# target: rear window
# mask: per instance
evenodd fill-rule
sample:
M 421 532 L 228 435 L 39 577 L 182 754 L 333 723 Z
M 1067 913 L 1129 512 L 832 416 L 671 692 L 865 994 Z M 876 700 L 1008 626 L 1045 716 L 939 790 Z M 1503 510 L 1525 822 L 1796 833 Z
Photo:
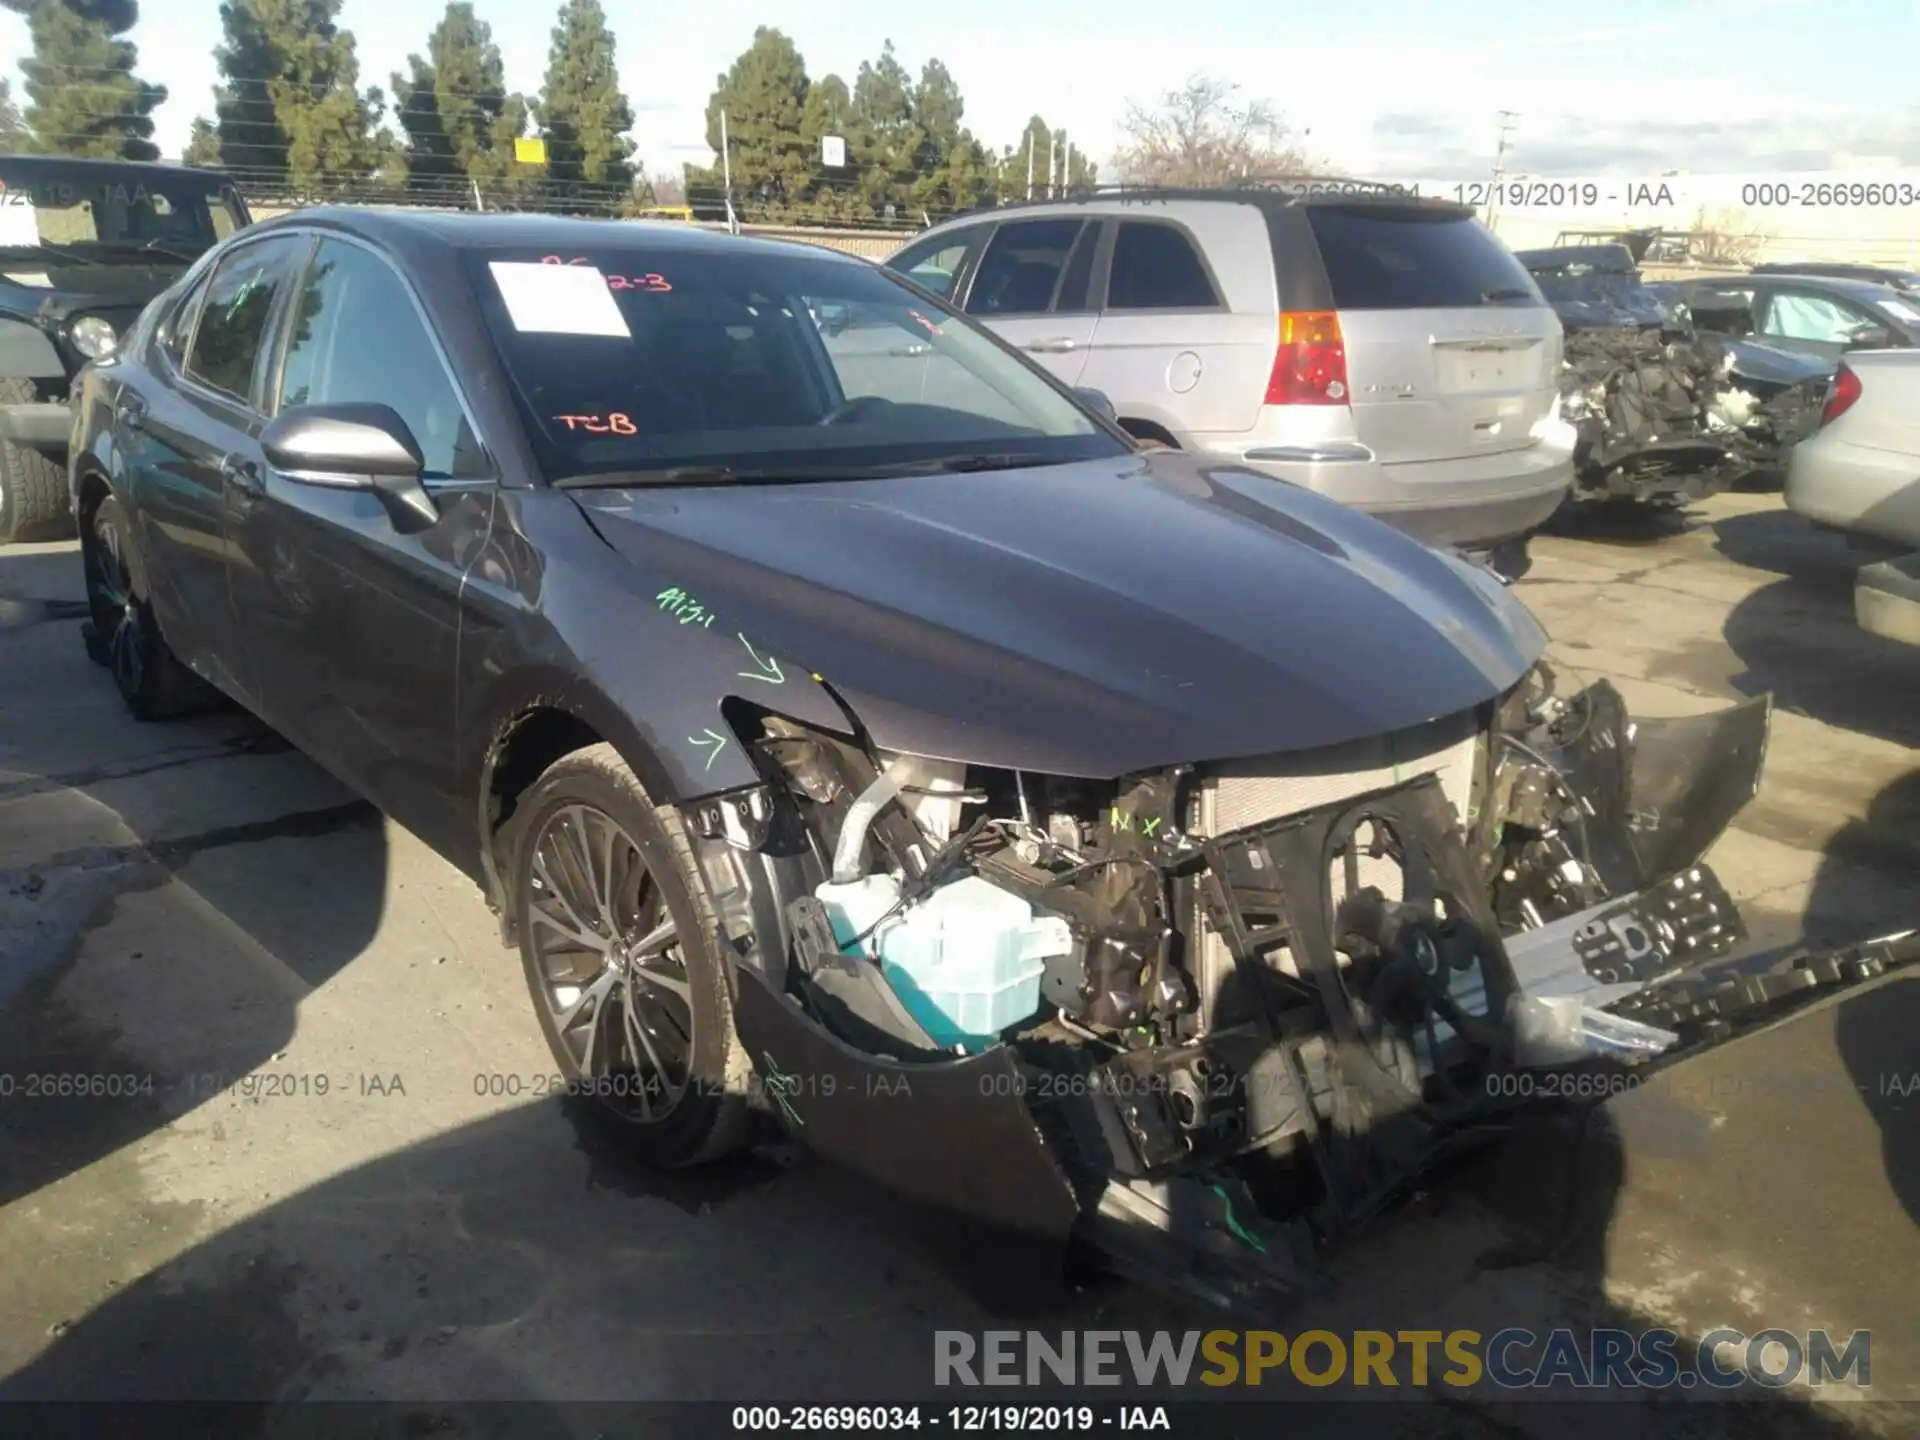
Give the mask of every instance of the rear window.
M 1472 217 L 1407 210 L 1318 205 L 1305 208 L 1329 280 L 1332 304 L 1338 309 L 1455 308 L 1542 302 L 1533 281 L 1509 250 Z

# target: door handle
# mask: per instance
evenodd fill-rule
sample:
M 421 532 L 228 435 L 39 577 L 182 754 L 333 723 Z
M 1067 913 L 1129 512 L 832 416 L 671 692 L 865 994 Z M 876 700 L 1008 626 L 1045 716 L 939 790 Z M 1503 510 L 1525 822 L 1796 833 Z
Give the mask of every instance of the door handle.
M 1065 337 L 1036 341 L 1026 344 L 1022 348 L 1033 353 L 1069 353 L 1078 348 L 1078 344 L 1074 339 Z
M 259 467 L 251 460 L 237 453 L 230 453 L 221 460 L 219 470 L 224 482 L 232 489 L 250 497 L 257 497 L 264 494 L 264 485 Z

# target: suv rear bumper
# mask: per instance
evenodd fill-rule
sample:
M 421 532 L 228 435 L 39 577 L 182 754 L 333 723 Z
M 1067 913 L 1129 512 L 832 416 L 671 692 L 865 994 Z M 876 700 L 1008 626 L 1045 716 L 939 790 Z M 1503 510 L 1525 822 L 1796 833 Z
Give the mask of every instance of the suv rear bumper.
M 37 448 L 56 449 L 64 453 L 68 445 L 73 419 L 73 410 L 64 402 L 35 401 L 0 405 L 0 438 Z
M 1372 514 L 1429 543 L 1484 549 L 1527 535 L 1544 523 L 1568 496 L 1574 480 L 1572 427 L 1567 425 L 1524 449 L 1488 456 L 1431 462 L 1380 463 L 1364 446 L 1351 442 L 1293 445 L 1248 442 L 1247 435 L 1193 437 L 1201 448 L 1229 457 L 1256 470 Z

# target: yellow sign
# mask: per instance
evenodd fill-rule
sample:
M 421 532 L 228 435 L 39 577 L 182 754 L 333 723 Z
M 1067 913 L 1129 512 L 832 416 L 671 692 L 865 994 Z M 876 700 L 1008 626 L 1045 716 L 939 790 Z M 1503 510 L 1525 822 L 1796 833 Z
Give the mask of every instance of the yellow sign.
M 545 164 L 547 160 L 546 146 L 543 137 L 517 137 L 514 142 L 514 154 L 516 162 L 528 164 Z

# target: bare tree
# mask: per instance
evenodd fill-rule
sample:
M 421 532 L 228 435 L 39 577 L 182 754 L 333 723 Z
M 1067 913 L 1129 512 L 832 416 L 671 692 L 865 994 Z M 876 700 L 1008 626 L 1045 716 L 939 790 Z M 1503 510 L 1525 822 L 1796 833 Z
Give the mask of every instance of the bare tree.
M 686 204 L 684 179 L 681 173 L 674 171 L 658 171 L 651 176 L 649 181 L 652 193 L 652 203 L 661 206 L 681 206 Z
M 1238 101 L 1236 85 L 1203 74 L 1191 77 L 1182 88 L 1165 92 L 1153 108 L 1130 101 L 1120 128 L 1124 139 L 1115 160 L 1121 175 L 1130 183 L 1210 187 L 1249 177 L 1265 177 L 1308 172 L 1309 160 L 1305 150 L 1291 142 L 1289 130 L 1280 114 L 1265 100 Z
M 1704 205 L 1696 211 L 1690 231 L 1689 258 L 1698 263 L 1709 266 L 1748 266 L 1757 259 L 1766 237 L 1750 226 L 1740 228 L 1741 218 L 1737 211 L 1725 209 L 1710 213 Z

